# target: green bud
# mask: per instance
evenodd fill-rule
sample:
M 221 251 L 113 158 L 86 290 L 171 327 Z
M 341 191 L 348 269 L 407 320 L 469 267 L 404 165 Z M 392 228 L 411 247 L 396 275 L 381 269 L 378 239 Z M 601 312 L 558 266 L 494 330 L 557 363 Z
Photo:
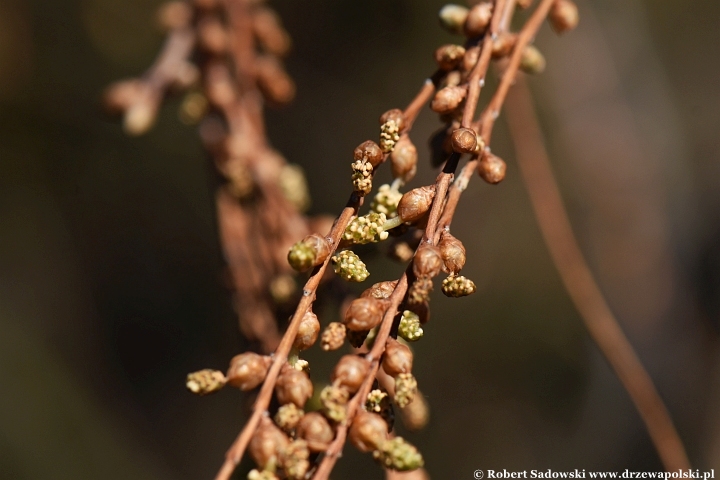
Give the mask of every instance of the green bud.
M 383 226 L 386 222 L 387 218 L 383 213 L 370 212 L 368 215 L 355 217 L 348 225 L 343 235 L 343 240 L 358 244 L 375 243 L 387 239 L 389 234 L 383 230 Z
M 461 297 L 469 295 L 476 291 L 476 286 L 473 281 L 463 276 L 454 276 L 452 275 L 443 280 L 442 285 L 442 290 L 445 295 L 449 297 Z
M 408 310 L 405 310 L 400 321 L 398 329 L 398 333 L 400 337 L 407 341 L 412 342 L 419 340 L 423 336 L 424 332 L 421 326 L 418 315 Z
M 400 373 L 395 379 L 395 391 L 394 402 L 402 409 L 412 402 L 417 391 L 417 382 L 414 376 L 409 373 Z
M 373 452 L 373 457 L 380 463 L 387 468 L 402 471 L 408 471 L 420 468 L 425 464 L 422 456 L 416 447 L 406 441 L 401 437 L 396 437 L 384 442 L 380 449 Z
M 363 281 L 370 275 L 365 265 L 356 254 L 349 250 L 344 250 L 332 257 L 334 272 L 346 281 L 361 282 Z

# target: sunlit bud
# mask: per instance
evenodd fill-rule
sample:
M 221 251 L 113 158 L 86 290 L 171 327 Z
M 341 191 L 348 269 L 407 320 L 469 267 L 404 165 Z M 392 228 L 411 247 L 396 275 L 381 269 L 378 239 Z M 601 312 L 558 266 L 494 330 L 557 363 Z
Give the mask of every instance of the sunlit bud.
M 488 2 L 481 2 L 471 8 L 464 24 L 464 33 L 469 37 L 476 37 L 484 33 L 491 20 L 493 11 L 493 4 Z
M 299 350 L 305 350 L 311 347 L 317 339 L 320 329 L 320 323 L 316 315 L 311 311 L 307 311 L 303 317 L 299 325 L 297 334 L 293 346 Z
M 444 265 L 443 270 L 449 273 L 457 273 L 463 268 L 466 262 L 466 251 L 461 241 L 459 240 L 448 232 L 444 232 L 441 237 L 440 241 L 438 245 Z
M 400 373 L 395 378 L 395 389 L 394 402 L 401 408 L 406 407 L 414 398 L 414 396 L 417 391 L 417 382 L 414 376 L 410 373 Z
M 441 26 L 451 33 L 459 34 L 463 33 L 463 26 L 468 15 L 469 11 L 467 8 L 459 5 L 452 4 L 444 5 L 439 12 L 439 18 Z
M 171 1 L 161 5 L 157 13 L 158 22 L 164 30 L 174 30 L 189 26 L 192 19 L 192 9 L 189 4 L 183 1 Z
M 306 373 L 297 370 L 293 368 L 286 368 L 279 376 L 276 383 L 275 390 L 276 395 L 280 404 L 294 403 L 298 408 L 303 408 L 307 400 L 312 396 L 313 390 L 313 385 Z
M 439 47 L 435 52 L 434 57 L 440 69 L 446 71 L 454 70 L 462 60 L 466 52 L 465 48 L 459 45 L 450 44 Z
M 362 282 L 370 275 L 365 265 L 356 254 L 349 250 L 343 250 L 332 257 L 332 261 L 335 273 L 346 281 Z
M 395 146 L 390 156 L 392 174 L 393 178 L 400 178 L 403 182 L 407 183 L 415 176 L 418 157 L 417 149 L 408 136 L 402 136 Z
M 409 262 L 414 254 L 414 250 L 413 250 L 408 242 L 404 241 L 398 241 L 392 244 L 388 253 L 391 258 L 401 263 L 405 263 Z
M 334 383 L 337 381 L 339 385 L 344 387 L 352 393 L 356 392 L 366 378 L 369 370 L 369 363 L 364 359 L 355 355 L 344 355 L 336 365 L 332 373 L 331 378 Z
M 300 480 L 305 478 L 310 466 L 308 445 L 306 441 L 299 439 L 290 442 L 281 452 L 280 462 L 288 480 Z
M 345 314 L 343 323 L 349 330 L 358 331 L 368 331 L 378 325 L 382 320 L 385 309 L 383 303 L 378 299 L 370 297 L 363 297 L 353 300 Z
M 418 248 L 415 255 L 413 263 L 413 272 L 417 278 L 431 278 L 438 275 L 442 267 L 443 263 L 439 248 L 425 243 Z
M 400 138 L 400 129 L 398 121 L 393 119 L 391 119 L 381 125 L 380 139 L 379 146 L 384 153 L 388 153 L 392 152 L 396 144 Z
M 451 138 L 453 150 L 458 153 L 475 153 L 484 148 L 484 143 L 482 139 L 473 129 L 461 127 L 452 132 Z
M 421 326 L 419 316 L 413 312 L 405 310 L 402 315 L 398 329 L 398 335 L 405 340 L 411 342 L 416 341 L 423 337 L 424 332 Z
M 387 239 L 389 234 L 383 228 L 387 219 L 384 213 L 371 212 L 366 215 L 353 218 L 346 228 L 343 236 L 343 240 L 357 244 L 375 243 Z
M 461 297 L 469 295 L 476 291 L 476 285 L 470 280 L 463 276 L 454 276 L 452 275 L 443 280 L 442 285 L 442 290 L 445 295 L 449 297 Z
M 296 406 L 294 403 L 288 403 L 279 407 L 279 408 L 274 418 L 276 424 L 283 430 L 288 433 L 292 432 L 297 426 L 304 415 L 304 411 Z
M 338 385 L 326 386 L 321 392 L 320 398 L 323 408 L 323 412 L 326 417 L 334 421 L 339 423 L 345 420 L 347 413 L 347 409 L 346 407 L 349 400 L 350 392 L 344 386 Z
M 464 100 L 467 94 L 467 88 L 459 86 L 449 86 L 439 90 L 435 95 L 430 105 L 432 110 L 440 114 L 447 114 L 452 112 L 459 107 Z
M 406 346 L 389 336 L 386 343 L 386 349 L 383 357 L 382 366 L 384 371 L 389 375 L 394 377 L 401 373 L 409 373 L 412 371 L 413 355 L 409 347 Z
M 435 194 L 435 185 L 417 188 L 405 193 L 398 204 L 397 212 L 402 222 L 413 222 L 418 220 L 426 214 L 431 207 Z
M 229 369 L 226 375 L 227 379 L 227 383 L 244 391 L 250 390 L 258 386 L 264 380 L 271 362 L 270 358 L 266 356 L 262 356 L 252 352 L 246 352 L 232 358 Z
M 311 234 L 293 246 L 288 253 L 288 261 L 291 267 L 298 271 L 305 271 L 324 262 L 330 252 L 331 247 L 326 238 L 318 234 Z
M 415 280 L 408 291 L 408 300 L 411 306 L 414 304 L 421 304 L 429 302 L 429 296 L 433 289 L 433 284 L 431 278 L 427 277 L 420 277 Z M 422 323 L 424 323 L 422 314 L 413 308 L 410 308 L 419 315 Z
M 356 415 L 351 424 L 349 434 L 349 438 L 352 444 L 362 452 L 367 452 L 377 450 L 387 439 L 388 431 L 388 427 L 386 423 L 380 415 L 361 410 Z
M 517 38 L 516 34 L 514 34 L 507 32 L 500 32 L 494 40 L 492 46 L 492 58 L 501 58 L 509 55 L 513 48 L 515 44 Z
M 334 433 L 327 420 L 319 413 L 312 412 L 303 416 L 297 425 L 296 430 L 297 436 L 306 441 L 309 449 L 314 452 L 320 452 L 325 451 L 334 438 Z
M 407 471 L 419 469 L 425 464 L 422 456 L 416 447 L 407 442 L 401 437 L 396 437 L 381 444 L 381 448 L 373 452 L 373 456 L 379 463 L 387 468 L 400 471 Z
M 186 388 L 193 393 L 199 395 L 205 395 L 221 389 L 225 385 L 226 381 L 225 377 L 222 372 L 209 369 L 204 369 L 187 375 Z
M 279 460 L 281 452 L 286 448 L 290 441 L 288 437 L 271 421 L 269 417 L 262 417 L 260 423 L 251 440 L 248 447 L 250 453 L 258 466 L 263 469 L 269 464 L 274 464 Z
M 342 323 L 336 322 L 330 322 L 323 332 L 321 338 L 321 348 L 326 351 L 335 350 L 342 346 L 346 337 L 346 327 Z
M 266 52 L 282 57 L 286 55 L 290 49 L 291 45 L 291 40 L 288 34 L 284 29 L 277 14 L 268 8 L 258 8 L 253 11 L 252 20 L 252 25 L 255 35 Z
M 405 125 L 405 118 L 402 110 L 398 109 L 392 109 L 385 112 L 379 117 L 379 122 L 381 126 L 388 123 L 390 121 L 394 121 L 397 125 L 400 132 L 404 131 Z
M 529 74 L 538 74 L 543 72 L 546 66 L 546 61 L 542 53 L 533 45 L 527 45 L 523 51 L 521 59 L 520 69 Z
M 561 34 L 571 30 L 577 27 L 579 20 L 578 8 L 574 2 L 570 0 L 556 0 L 551 8 L 549 15 L 549 20 L 552 27 L 556 33 Z
M 398 282 L 397 280 L 391 281 L 380 282 L 373 285 L 369 288 L 364 291 L 361 295 L 362 298 L 366 298 L 385 299 L 389 297 L 393 292 Z
M 507 165 L 500 157 L 488 152 L 483 155 L 478 165 L 478 173 L 482 179 L 491 184 L 499 184 L 505 177 Z
M 397 216 L 397 206 L 403 195 L 398 190 L 392 189 L 390 185 L 385 184 L 380 186 L 370 206 L 372 211 L 379 214 L 384 214 L 387 218 L 391 218 Z M 393 153 L 398 152 L 397 147 Z
M 367 140 L 356 147 L 353 153 L 354 160 L 363 160 L 369 162 L 374 168 L 382 162 L 384 158 L 384 154 L 378 144 L 371 140 Z

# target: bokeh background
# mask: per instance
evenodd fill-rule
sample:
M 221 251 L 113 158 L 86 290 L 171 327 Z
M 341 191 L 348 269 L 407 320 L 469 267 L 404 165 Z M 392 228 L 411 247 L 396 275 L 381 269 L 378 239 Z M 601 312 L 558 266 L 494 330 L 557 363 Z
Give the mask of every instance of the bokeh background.
M 0 0 L 0 479 L 210 479 L 244 420 L 249 398 L 231 390 L 200 399 L 184 391 L 184 374 L 203 367 L 225 369 L 229 357 L 245 349 L 222 277 L 223 265 L 214 213 L 214 176 L 193 129 L 177 121 L 178 99 L 170 100 L 150 134 L 130 139 L 99 109 L 99 93 L 113 80 L 140 74 L 152 61 L 162 41 L 153 17 L 160 0 Z M 536 41 L 548 59 L 547 73 L 531 80 L 551 156 L 577 236 L 607 298 L 667 402 L 695 467 L 720 469 L 720 400 L 718 335 L 720 298 L 720 4 L 716 0 L 580 0 L 580 29 L 559 39 L 545 26 Z M 630 400 L 586 334 L 547 254 L 522 184 L 504 126 L 500 122 L 492 150 L 509 161 L 507 180 L 493 188 L 474 178 L 462 201 L 452 230 L 468 247 L 467 275 L 480 286 L 477 295 L 452 301 L 436 293 L 425 338 L 416 345 L 416 374 L 433 410 L 427 431 L 407 436 L 423 450 L 429 472 L 436 479 L 469 479 L 475 469 L 657 470 L 660 464 Z M 436 26 L 441 0 L 274 0 L 295 43 L 287 68 L 299 86 L 293 106 L 268 113 L 269 135 L 277 148 L 307 171 L 316 213 L 339 211 L 348 193 L 348 164 L 353 146 L 376 135 L 378 114 L 407 104 L 433 67 L 432 50 L 454 39 Z M 334 478 L 381 478 L 381 469 L 348 446 Z M 375 281 L 396 278 L 401 268 L 376 255 L 368 260 Z M 421 146 L 440 123 L 426 110 L 412 134 Z M 427 150 L 421 147 L 421 169 L 414 186 L 433 180 Z M 322 356 L 315 351 L 313 377 L 327 378 Z

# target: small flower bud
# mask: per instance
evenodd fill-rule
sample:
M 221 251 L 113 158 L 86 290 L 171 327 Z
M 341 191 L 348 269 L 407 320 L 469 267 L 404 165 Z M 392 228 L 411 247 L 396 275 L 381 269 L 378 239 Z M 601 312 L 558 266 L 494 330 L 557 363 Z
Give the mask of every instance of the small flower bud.
M 348 342 L 352 347 L 357 348 L 361 348 L 364 343 L 368 337 L 370 331 L 366 330 L 358 331 L 348 330 L 347 335 Z
M 289 301 L 296 291 L 297 287 L 293 276 L 289 274 L 279 274 L 272 279 L 268 287 L 271 297 L 276 304 L 283 304 Z
M 292 268 L 298 271 L 305 271 L 315 266 L 322 264 L 330 253 L 331 247 L 327 240 L 319 234 L 313 234 L 306 237 L 301 241 L 293 245 L 288 253 L 288 262 Z
M 476 291 L 476 285 L 470 280 L 463 276 L 456 276 L 452 275 L 443 280 L 442 285 L 442 290 L 445 295 L 449 297 L 453 297 L 457 298 L 469 295 Z
M 450 44 L 439 47 L 435 52 L 434 57 L 440 69 L 444 71 L 449 71 L 456 68 L 462 60 L 466 52 L 465 48 L 459 45 Z
M 288 368 L 282 373 L 278 377 L 275 388 L 275 393 L 280 404 L 294 403 L 298 408 L 303 408 L 307 400 L 312 396 L 313 390 L 313 385 L 306 373 L 297 370 L 293 368 Z
M 439 248 L 429 244 L 423 244 L 417 249 L 413 263 L 413 272 L 417 278 L 431 278 L 437 276 L 442 268 L 443 262 Z
M 388 253 L 391 258 L 401 263 L 406 263 L 410 261 L 414 255 L 414 251 L 411 247 L 409 243 L 405 241 L 398 241 L 392 245 Z
M 280 462 L 288 480 L 299 480 L 304 479 L 306 474 L 310 467 L 309 456 L 310 453 L 307 442 L 301 439 L 290 442 L 282 452 Z
M 459 240 L 448 232 L 444 232 L 438 245 L 443 262 L 444 263 L 443 270 L 448 273 L 456 274 L 463 268 L 466 262 L 466 251 L 461 241 Z
M 389 297 L 393 292 L 398 282 L 397 280 L 393 281 L 389 281 L 381 282 L 375 284 L 371 287 L 367 289 L 361 294 L 361 298 L 366 298 L 385 299 Z
M 458 5 L 452 4 L 444 5 L 439 12 L 439 18 L 441 26 L 451 33 L 459 34 L 463 33 L 463 27 L 469 12 L 468 8 Z
M 386 423 L 379 414 L 360 410 L 351 423 L 349 434 L 349 438 L 352 444 L 362 452 L 367 452 L 379 449 L 382 444 L 387 440 L 388 431 L 388 427 Z
M 336 350 L 343 345 L 346 335 L 346 327 L 342 323 L 336 322 L 330 322 L 323 332 L 321 338 L 321 348 L 325 351 Z
M 379 122 L 381 126 L 391 121 L 395 122 L 400 132 L 404 131 L 405 125 L 405 118 L 403 112 L 399 109 L 392 109 L 383 113 L 379 118 Z
M 556 33 L 561 34 L 574 29 L 577 27 L 579 20 L 578 8 L 574 2 L 570 0 L 556 0 L 553 4 L 549 13 L 549 20 L 552 27 Z
M 516 34 L 505 32 L 500 32 L 494 40 L 492 46 L 492 57 L 496 59 L 498 58 L 502 58 L 510 54 L 515 44 L 517 38 Z
M 272 57 L 264 56 L 257 58 L 255 63 L 258 86 L 265 97 L 271 103 L 281 105 L 289 103 L 294 98 L 296 89 L 294 82 L 276 59 Z
M 246 352 L 232 358 L 229 369 L 226 375 L 228 384 L 244 391 L 250 390 L 256 387 L 264 381 L 266 375 L 271 362 L 269 357 L 259 355 L 252 352 Z
M 350 393 L 347 388 L 339 385 L 332 385 L 324 388 L 321 392 L 320 399 L 323 406 L 323 411 L 326 417 L 334 421 L 339 423 L 345 420 L 347 413 L 346 406 L 349 400 Z
M 332 373 L 331 378 L 334 383 L 337 382 L 342 386 L 352 393 L 356 392 L 366 378 L 369 370 L 369 363 L 364 359 L 355 355 L 344 355 L 336 365 Z
M 309 190 L 303 170 L 299 165 L 287 164 L 282 167 L 278 181 L 280 187 L 284 196 L 298 211 L 303 212 L 310 206 L 310 197 Z
M 399 134 L 400 130 L 399 123 L 395 120 L 391 119 L 381 125 L 380 142 L 379 146 L 384 153 L 388 153 L 392 152 L 396 144 L 400 138 Z
M 361 298 L 353 300 L 345 314 L 343 322 L 348 329 L 354 331 L 368 331 L 378 325 L 382 320 L 385 308 L 383 304 L 380 300 L 369 297 Z
M 335 273 L 346 281 L 361 282 L 363 281 L 370 275 L 365 265 L 356 254 L 349 250 L 344 250 L 332 257 L 332 261 Z
M 462 70 L 465 72 L 470 72 L 476 65 L 479 58 L 480 52 L 480 48 L 469 48 L 466 52 L 462 60 Z
M 421 430 L 427 425 L 429 418 L 429 407 L 426 400 L 420 391 L 417 391 L 413 400 L 405 407 L 400 410 L 400 413 L 403 423 L 408 430 L 415 431 Z
M 306 441 L 310 450 L 314 452 L 321 452 L 325 451 L 334 438 L 334 433 L 327 420 L 319 413 L 312 412 L 303 416 L 297 426 L 297 436 Z
M 320 329 L 320 323 L 316 315 L 311 311 L 307 311 L 303 317 L 298 328 L 298 331 L 293 346 L 299 350 L 305 350 L 311 347 L 316 342 Z
M 373 168 L 370 162 L 362 160 L 356 160 L 351 166 L 353 173 L 351 178 L 354 191 L 363 196 L 370 193 L 372 189 L 372 178 Z
M 413 312 L 405 310 L 402 315 L 398 329 L 398 335 L 405 340 L 411 342 L 416 341 L 423 337 L 424 332 L 421 326 L 419 316 Z
M 373 389 L 368 395 L 365 405 L 365 409 L 370 412 L 379 413 L 382 409 L 381 405 L 384 400 L 388 398 L 388 394 L 382 390 L 378 389 Z
M 533 45 L 527 45 L 523 51 L 521 59 L 520 68 L 523 71 L 529 74 L 539 74 L 543 72 L 546 66 L 546 61 L 542 53 Z
M 371 210 L 376 213 L 385 215 L 388 219 L 397 216 L 397 206 L 403 194 L 396 190 L 392 189 L 387 183 L 379 187 L 378 192 L 375 196 L 370 206 Z M 393 153 L 397 152 L 399 148 L 396 148 Z
M 367 140 L 354 149 L 354 160 L 363 160 L 369 162 L 373 168 L 378 166 L 383 161 L 384 157 L 383 152 L 376 142 L 371 140 Z
M 276 463 L 280 457 L 280 453 L 286 448 L 290 441 L 286 435 L 276 426 L 272 422 L 269 417 L 261 417 L 260 424 L 251 439 L 248 448 L 251 455 L 259 467 L 264 469 L 267 465 Z
M 252 25 L 253 31 L 258 40 L 266 52 L 280 57 L 284 57 L 290 49 L 292 41 L 282 25 L 278 15 L 270 9 L 266 8 L 257 8 L 253 10 L 252 19 Z
M 414 396 L 417 391 L 417 382 L 414 376 L 410 373 L 400 373 L 395 378 L 395 391 L 394 402 L 401 408 L 406 407 L 414 398 Z
M 357 244 L 375 243 L 387 239 L 389 234 L 383 230 L 383 226 L 387 220 L 385 214 L 379 213 L 371 212 L 364 216 L 355 217 L 348 225 L 343 235 L 343 240 Z
M 433 289 L 433 284 L 431 279 L 427 277 L 422 277 L 416 279 L 411 286 L 408 292 L 408 300 L 410 304 L 421 304 L 429 302 L 429 296 Z M 416 312 L 422 320 L 421 312 Z
M 484 143 L 481 137 L 480 138 L 472 128 L 457 128 L 452 134 L 451 138 L 453 150 L 458 153 L 475 153 L 484 147 Z
M 435 185 L 416 188 L 404 194 L 398 204 L 397 212 L 402 222 L 415 222 L 425 215 L 431 207 L 435 194 Z
M 505 162 L 499 157 L 489 152 L 483 155 L 478 165 L 478 173 L 482 179 L 491 184 L 499 184 L 505 177 L 507 167 Z
M 407 183 L 415 176 L 418 157 L 417 149 L 408 136 L 402 136 L 395 146 L 390 156 L 392 174 L 393 178 L 400 178 L 403 182 Z
M 283 430 L 288 433 L 290 433 L 295 429 L 302 418 L 303 418 L 304 414 L 303 410 L 299 408 L 293 403 L 287 403 L 287 404 L 280 406 L 274 418 L 276 424 Z
M 447 114 L 452 112 L 460 106 L 464 100 L 467 94 L 467 88 L 459 86 L 449 86 L 439 90 L 435 95 L 430 105 L 432 110 L 440 114 Z
M 382 366 L 384 371 L 393 378 L 401 373 L 409 373 L 412 371 L 413 355 L 409 347 L 406 346 L 389 336 L 386 343 L 386 349 L 383 357 Z
M 469 37 L 476 37 L 482 35 L 485 31 L 490 23 L 493 11 L 493 4 L 488 2 L 481 2 L 471 8 L 464 24 L 464 33 Z
M 382 465 L 387 468 L 400 471 L 406 471 L 415 470 L 422 467 L 424 463 L 423 457 L 416 448 L 401 437 L 396 437 L 383 443 L 380 449 L 373 452 L 373 457 Z
M 204 369 L 187 375 L 186 384 L 186 388 L 196 395 L 205 395 L 221 389 L 226 383 L 225 376 L 219 371 L 208 369 Z

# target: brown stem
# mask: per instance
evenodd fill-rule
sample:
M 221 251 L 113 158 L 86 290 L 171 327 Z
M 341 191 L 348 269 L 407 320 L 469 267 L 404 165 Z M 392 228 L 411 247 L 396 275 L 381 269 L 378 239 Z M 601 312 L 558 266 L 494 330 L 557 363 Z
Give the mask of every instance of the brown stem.
M 691 468 L 682 442 L 674 426 L 668 411 L 651 379 L 614 316 L 592 275 L 575 238 L 556 183 L 552 171 L 528 87 L 523 78 L 518 78 L 513 94 L 508 97 L 507 121 L 510 129 L 519 168 L 527 188 L 533 208 L 544 239 L 558 272 L 590 335 L 608 361 L 631 398 L 641 417 L 666 471 L 685 470 Z

